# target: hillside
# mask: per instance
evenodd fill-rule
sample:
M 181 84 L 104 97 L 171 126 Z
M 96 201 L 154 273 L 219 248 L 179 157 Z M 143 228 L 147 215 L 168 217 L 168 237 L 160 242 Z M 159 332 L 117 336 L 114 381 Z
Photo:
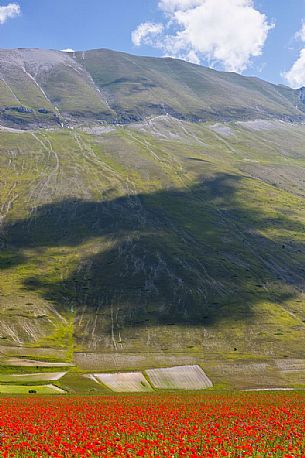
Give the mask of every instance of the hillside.
M 234 73 L 223 73 L 179 60 L 143 57 L 139 57 L 103 49 L 84 52 L 64 53 L 59 51 L 32 49 L 18 49 L 14 50 L 0 50 L 0 122 L 9 127 L 19 126 L 23 128 L 61 126 L 74 126 L 90 122 L 127 123 L 142 120 L 149 116 L 169 114 L 179 119 L 194 121 L 206 121 L 210 120 L 223 121 L 251 119 L 269 119 L 298 120 L 305 119 L 305 108 L 302 90 L 293 90 L 283 86 L 276 86 L 255 78 L 246 78 Z
M 304 296 L 305 250 L 305 177 L 304 124 L 290 121 L 303 117 L 301 109 L 295 109 L 296 91 L 232 74 L 223 74 L 179 61 L 133 57 L 107 51 L 95 51 L 69 56 L 54 51 L 23 50 L 0 53 L 7 65 L 2 68 L 8 90 L 0 93 L 9 106 L 12 92 L 32 113 L 14 112 L 8 120 L 4 109 L 0 134 L 0 315 L 0 354 L 5 365 L 8 357 L 23 357 L 74 362 L 84 369 L 148 368 L 171 364 L 207 364 L 208 374 L 219 380 L 232 378 L 216 361 L 270 361 L 274 364 L 303 358 L 305 339 L 305 300 Z M 38 106 L 48 110 L 46 122 L 36 118 Z M 288 375 L 283 368 L 286 380 L 296 384 L 296 370 Z M 208 112 L 206 122 L 191 122 L 186 119 L 199 117 Z M 162 99 L 169 114 L 158 115 Z M 269 382 L 275 376 L 272 367 L 269 371 Z M 126 125 L 117 123 L 124 113 Z M 262 119 L 255 119 L 259 105 Z

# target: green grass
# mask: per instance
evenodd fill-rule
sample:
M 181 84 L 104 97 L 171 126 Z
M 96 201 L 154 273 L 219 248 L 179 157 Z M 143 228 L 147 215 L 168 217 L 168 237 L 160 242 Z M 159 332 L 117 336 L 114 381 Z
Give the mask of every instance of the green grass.
M 40 395 L 60 394 L 60 392 L 55 389 L 52 388 L 47 386 L 32 385 L 11 385 L 7 384 L 9 385 L 0 385 L 0 393 L 1 395 L 6 394 L 19 395 L 31 394 L 28 392 L 33 391 L 37 392 L 36 393 L 32 393 L 34 397 L 35 394 Z
M 177 123 L 169 120 L 162 132 L 168 138 L 152 135 L 147 125 L 144 132 L 120 127 L 101 137 L 67 130 L 29 134 L 0 133 L 1 153 L 0 164 L 3 175 L 0 197 L 7 211 L 0 258 L 1 350 L 21 342 L 27 355 L 44 347 L 56 358 L 56 352 L 64 350 L 66 361 L 71 361 L 75 351 L 116 352 L 126 354 L 147 354 L 155 352 L 171 355 L 219 354 L 231 358 L 236 347 L 239 358 L 271 355 L 275 357 L 302 357 L 305 304 L 300 292 L 304 266 L 304 200 L 292 187 L 297 177 L 301 189 L 304 158 L 300 156 L 303 143 L 303 126 L 280 126 L 278 137 L 268 131 L 253 132 L 241 125 L 229 124 L 234 135 L 221 139 L 205 124 Z M 275 171 L 279 166 L 284 177 L 275 186 L 268 181 L 270 173 L 263 174 L 266 164 Z M 289 137 L 291 146 L 283 152 L 284 136 Z M 300 175 L 292 175 L 290 167 L 298 168 Z M 55 153 L 60 163 L 57 170 Z M 245 157 L 257 162 L 244 162 Z
M 21 384 L 27 384 L 33 382 L 33 384 L 39 384 L 52 383 L 51 379 L 54 372 L 34 373 L 34 372 L 30 374 L 3 374 L 0 373 L 0 383 L 15 383 L 17 382 Z M 59 372 L 61 371 L 56 371 Z
M 84 373 L 75 371 L 70 371 L 60 380 L 56 382 L 56 385 L 63 389 L 71 394 L 89 394 L 94 395 L 109 394 L 113 392 L 101 383 L 97 383 L 85 377 L 84 378 Z

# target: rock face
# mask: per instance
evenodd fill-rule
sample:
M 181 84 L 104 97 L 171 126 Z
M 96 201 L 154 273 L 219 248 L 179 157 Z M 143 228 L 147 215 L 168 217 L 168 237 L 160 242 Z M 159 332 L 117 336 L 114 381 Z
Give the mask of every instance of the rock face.
M 298 100 L 299 98 L 298 108 L 303 111 L 304 109 L 305 111 L 305 87 L 301 87 L 297 92 L 298 92 Z
M 0 122 L 8 127 L 21 126 L 25 128 L 59 126 L 74 126 L 90 122 L 128 123 L 142 120 L 147 117 L 167 114 L 179 119 L 198 122 L 207 120 L 226 121 L 239 119 L 272 118 L 291 120 L 304 119 L 304 101 L 301 90 L 298 92 L 283 86 L 276 86 L 254 78 L 245 78 L 233 73 L 223 73 L 177 60 L 138 57 L 103 49 L 84 52 L 67 53 L 51 50 L 29 49 L 17 49 L 15 50 L 0 50 Z

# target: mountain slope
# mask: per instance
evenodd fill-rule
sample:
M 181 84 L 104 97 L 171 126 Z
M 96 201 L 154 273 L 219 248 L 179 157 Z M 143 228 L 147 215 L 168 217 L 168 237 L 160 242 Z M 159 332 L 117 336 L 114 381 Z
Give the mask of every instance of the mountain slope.
M 73 361 L 87 370 L 151 368 L 158 365 L 199 364 L 208 360 L 221 378 L 219 361 L 258 361 L 284 361 L 303 357 L 305 322 L 304 276 L 305 254 L 305 176 L 304 124 L 290 121 L 301 118 L 302 90 L 296 91 L 232 74 L 219 73 L 179 61 L 133 57 L 103 50 L 69 55 L 53 51 L 15 50 L 0 52 L 2 77 L 0 151 L 0 363 L 5 364 L 8 356 Z M 205 112 L 206 122 L 197 120 Z M 214 118 L 232 120 L 215 122 Z M 193 123 L 182 118 L 197 119 Z
M 246 78 L 237 74 L 219 72 L 178 60 L 143 57 L 139 57 L 107 50 L 97 50 L 74 53 L 65 53 L 57 51 L 33 49 L 0 50 L 0 119 L 2 124 L 11 127 L 26 127 L 70 126 L 93 122 L 127 122 L 138 121 L 150 116 L 169 114 L 180 119 L 199 121 L 218 120 L 225 121 L 241 119 L 271 119 L 301 120 L 305 118 L 304 98 L 301 91 L 296 91 L 283 86 L 276 86 L 255 78 Z
M 90 75 L 70 57 L 59 51 L 47 51 L 35 49 L 20 49 L 16 50 L 0 50 L 1 73 L 1 86 L 0 107 L 1 117 L 6 125 L 14 126 L 14 124 L 43 126 L 54 125 L 62 125 L 73 119 L 92 117 L 106 119 L 113 114 L 100 94 L 95 87 Z
M 304 279 L 304 181 L 303 126 L 278 122 L 217 125 L 192 124 L 165 117 L 140 125 L 117 127 L 94 134 L 76 130 L 45 131 L 19 134 L 1 132 L 1 200 L 2 204 L 1 259 L 1 342 L 7 348 L 13 345 L 28 347 L 27 354 L 33 354 L 36 348 L 63 349 L 70 354 L 76 351 L 119 352 L 161 352 L 191 355 L 230 354 L 236 348 L 239 355 L 300 356 L 303 351 L 305 326 Z
M 99 88 L 105 91 L 114 109 L 122 116 L 137 120 L 149 115 L 169 113 L 180 118 L 195 120 L 227 120 L 239 118 L 286 117 L 297 117 L 304 115 L 296 108 L 297 92 L 288 88 L 276 86 L 255 78 L 245 78 L 237 74 L 219 72 L 196 65 L 190 64 L 180 60 L 139 57 L 107 50 L 97 50 L 74 54 L 78 62 L 87 69 Z M 300 108 L 304 109 L 301 103 Z

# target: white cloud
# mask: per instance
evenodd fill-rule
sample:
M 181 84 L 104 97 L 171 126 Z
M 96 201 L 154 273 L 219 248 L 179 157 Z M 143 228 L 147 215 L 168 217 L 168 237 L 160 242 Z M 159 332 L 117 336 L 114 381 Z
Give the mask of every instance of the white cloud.
M 301 86 L 305 86 L 305 48 L 303 48 L 300 52 L 298 59 L 296 61 L 288 72 L 283 75 L 287 81 L 289 85 L 293 88 L 300 88 Z
M 301 86 L 305 86 L 305 46 L 300 52 L 298 58 L 294 63 L 289 71 L 283 74 L 284 77 L 292 88 L 300 88 Z M 295 38 L 305 43 L 305 22 L 304 20 L 301 29 L 295 34 Z
M 181 10 L 183 11 L 200 5 L 203 2 L 200 0 L 160 0 L 159 3 L 159 8 L 164 11 L 167 12 L 171 13 L 176 11 L 177 10 Z
M 72 53 L 76 52 L 75 51 L 74 49 L 70 48 L 65 48 L 67 49 L 62 49 L 61 52 Z
M 155 39 L 157 35 L 160 35 L 163 31 L 164 27 L 163 24 L 159 24 L 148 22 L 139 25 L 132 33 L 132 41 L 135 46 L 140 46 L 141 44 L 152 45 L 153 45 Z
M 158 24 L 159 29 L 158 34 L 155 38 L 151 33 L 145 34 L 145 28 L 149 23 L 141 24 L 133 33 L 133 37 L 136 32 L 136 42 L 138 46 L 144 43 L 162 49 L 165 55 L 180 57 L 195 63 L 200 63 L 202 59 L 207 60 L 212 67 L 219 63 L 224 70 L 241 72 L 247 68 L 252 58 L 262 54 L 263 47 L 270 31 L 275 26 L 269 23 L 265 15 L 255 9 L 253 0 L 160 0 L 158 6 L 166 16 L 166 22 L 161 36 L 160 28 L 162 24 Z M 138 32 L 143 30 L 143 36 Z
M 20 5 L 19 5 L 15 3 L 11 3 L 6 6 L 0 6 L 0 24 L 4 24 L 9 18 L 13 18 L 18 16 L 21 14 L 21 10 Z
M 295 38 L 301 40 L 303 42 L 305 42 L 305 21 L 303 21 L 301 29 L 295 34 Z

